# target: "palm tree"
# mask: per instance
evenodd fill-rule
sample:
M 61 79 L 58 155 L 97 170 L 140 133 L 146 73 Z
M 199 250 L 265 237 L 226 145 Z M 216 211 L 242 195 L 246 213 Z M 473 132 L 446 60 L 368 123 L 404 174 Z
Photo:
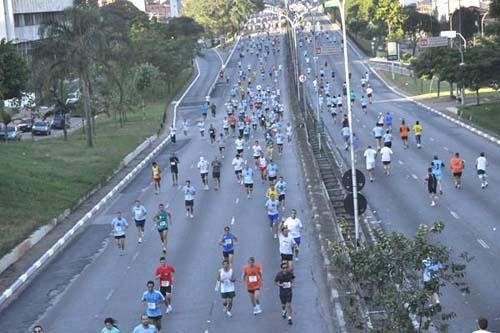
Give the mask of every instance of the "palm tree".
M 64 20 L 55 20 L 44 23 L 40 28 L 39 33 L 42 39 L 34 50 L 34 56 L 40 61 L 45 61 L 48 66 L 47 70 L 55 75 L 52 77 L 58 77 L 62 73 L 79 79 L 79 86 L 83 100 L 83 106 L 86 122 L 87 146 L 93 147 L 93 130 L 92 126 L 93 114 L 91 108 L 91 79 L 95 73 L 103 51 L 106 46 L 106 38 L 102 32 L 100 16 L 96 8 L 82 8 L 76 7 L 65 10 Z

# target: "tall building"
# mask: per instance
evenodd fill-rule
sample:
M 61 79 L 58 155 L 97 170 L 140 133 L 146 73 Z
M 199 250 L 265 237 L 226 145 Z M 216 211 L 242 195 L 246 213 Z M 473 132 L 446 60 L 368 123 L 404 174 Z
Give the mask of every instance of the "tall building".
M 489 0 L 432 0 L 432 5 L 434 13 L 437 16 L 438 20 L 443 20 L 448 21 L 450 14 L 456 10 L 461 7 L 475 7 L 481 10 L 482 12 L 487 10 L 489 5 L 491 1 Z
M 180 0 L 170 0 L 170 17 L 176 17 L 180 16 L 181 6 Z
M 146 12 L 146 0 L 127 0 L 130 2 L 135 5 L 138 9 L 144 12 Z M 99 0 L 98 3 L 102 6 L 115 2 L 115 0 Z
M 62 16 L 64 9 L 73 6 L 73 0 L 0 0 L 0 39 L 4 38 L 17 44 L 18 48 L 23 52 L 29 49 L 32 41 L 39 39 L 38 31 L 41 23 L 50 19 L 55 19 Z

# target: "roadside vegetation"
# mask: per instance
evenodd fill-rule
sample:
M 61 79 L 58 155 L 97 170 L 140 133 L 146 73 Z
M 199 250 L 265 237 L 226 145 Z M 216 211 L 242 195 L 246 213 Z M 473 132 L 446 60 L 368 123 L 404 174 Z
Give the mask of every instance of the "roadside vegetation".
M 80 198 L 107 179 L 119 165 L 125 156 L 148 137 L 158 133 L 165 120 L 167 107 L 193 74 L 192 62 L 198 51 L 197 41 L 203 31 L 202 27 L 189 17 L 174 18 L 167 24 L 151 20 L 127 1 L 118 1 L 100 8 L 92 1 L 77 1 L 78 6 L 65 11 L 65 20 L 45 22 L 40 31 L 46 38 L 35 44 L 28 61 L 12 52 L 9 60 L 16 59 L 14 69 L 11 61 L 7 72 L 6 61 L 0 61 L 0 72 L 9 74 L 0 80 L 0 100 L 19 97 L 23 91 L 35 91 L 37 105 L 55 105 L 55 112 L 66 114 L 81 114 L 84 127 L 64 137 L 32 142 L 24 141 L 0 145 L 0 209 L 3 215 L 0 224 L 0 256 L 5 254 L 37 228 L 77 204 Z M 67 82 L 77 82 L 79 99 L 75 103 L 65 103 L 72 86 Z M 1 43 L 0 48 L 0 60 L 5 52 L 13 49 L 11 43 Z M 11 110 L 1 110 L 2 121 L 8 117 L 9 123 L 15 115 Z M 21 83 L 16 73 L 26 73 Z M 31 111 L 36 115 L 39 109 L 35 108 Z
M 496 103 L 483 104 L 479 105 L 467 106 L 460 109 L 459 113 L 461 117 L 479 125 L 479 126 L 492 132 L 499 136 L 500 136 L 500 102 L 494 102 Z

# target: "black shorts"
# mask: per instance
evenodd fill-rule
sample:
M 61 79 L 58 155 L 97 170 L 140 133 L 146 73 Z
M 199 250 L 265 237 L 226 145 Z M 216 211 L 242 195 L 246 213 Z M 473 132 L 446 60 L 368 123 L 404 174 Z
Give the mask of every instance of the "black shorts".
M 456 177 L 460 178 L 462 176 L 462 172 L 455 172 L 454 171 L 453 176 Z
M 114 236 L 115 239 L 124 239 L 127 237 L 125 235 L 122 235 L 118 236 Z
M 281 202 L 285 200 L 285 194 L 280 194 L 278 199 L 280 203 Z
M 200 173 L 201 178 L 204 179 L 206 178 L 204 177 L 208 177 L 208 173 Z
M 253 183 L 248 184 L 246 183 L 244 184 L 245 188 L 249 188 L 252 189 L 253 187 Z
M 377 140 L 381 140 L 383 138 L 381 136 L 377 136 L 375 137 Z
M 176 174 L 178 174 L 178 170 L 177 166 L 173 167 L 175 166 L 171 166 L 170 171 L 171 169 L 171 173 Z
M 268 176 L 269 181 L 275 181 L 277 178 L 277 176 Z
M 143 220 L 135 220 L 136 227 L 139 227 L 144 228 L 145 222 L 147 221 Z
M 242 170 L 235 170 L 235 174 L 237 175 L 242 174 Z
M 167 286 L 165 287 L 160 287 L 159 291 L 165 298 L 166 294 L 171 294 L 172 292 L 172 286 Z
M 428 187 L 428 193 L 431 194 L 436 194 L 437 190 L 436 192 L 436 187 Z
M 389 161 L 382 161 L 383 165 L 388 165 L 392 162 Z
M 281 256 L 281 260 L 284 261 L 292 261 L 293 259 L 293 254 L 280 254 Z
M 256 288 L 258 289 L 250 290 L 247 289 L 248 293 L 253 294 L 257 291 L 260 291 L 260 288 Z
M 362 105 L 362 109 L 366 109 L 366 105 Z
M 292 293 L 290 289 L 290 292 L 280 292 L 279 296 L 280 298 L 281 304 L 284 305 L 292 302 Z
M 194 205 L 194 200 L 185 200 L 185 206 L 188 207 L 193 207 Z
M 484 175 L 486 174 L 486 171 L 481 169 L 477 170 L 477 175 L 481 175 L 479 176 Z
M 401 136 L 401 139 L 404 140 L 408 140 L 408 136 Z
M 224 259 L 228 259 L 228 258 L 230 254 L 233 255 L 234 255 L 234 250 L 227 252 L 222 251 L 224 252 L 222 252 L 223 256 Z
M 162 316 L 153 317 L 149 317 L 148 315 L 149 320 L 150 318 L 150 323 L 156 327 L 158 329 L 156 330 L 161 330 L 161 322 Z
M 213 178 L 220 179 L 220 172 L 213 172 L 212 175 Z
M 392 147 L 392 142 L 384 142 L 384 146 L 390 148 Z
M 372 94 L 367 94 L 367 97 L 370 98 L 372 97 Z
M 240 156 L 242 154 L 243 150 L 244 149 L 237 149 L 237 152 Z

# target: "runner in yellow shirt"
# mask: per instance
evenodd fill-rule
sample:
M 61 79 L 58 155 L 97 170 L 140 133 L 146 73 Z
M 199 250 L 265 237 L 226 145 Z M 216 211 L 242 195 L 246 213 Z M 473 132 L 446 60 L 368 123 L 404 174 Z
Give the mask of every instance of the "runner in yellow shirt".
M 153 162 L 152 165 L 152 174 L 155 192 L 155 194 L 158 194 L 160 190 L 161 173 L 161 169 L 160 168 L 156 162 Z
M 270 182 L 269 187 L 266 192 L 266 196 L 269 200 L 271 196 L 272 195 L 273 195 L 275 199 L 279 197 L 279 193 L 275 186 L 274 181 Z
M 421 126 L 419 122 L 420 121 L 416 121 L 415 125 L 413 127 L 413 132 L 414 132 L 417 145 L 417 148 L 421 148 L 421 137 L 423 130 L 422 124 Z

